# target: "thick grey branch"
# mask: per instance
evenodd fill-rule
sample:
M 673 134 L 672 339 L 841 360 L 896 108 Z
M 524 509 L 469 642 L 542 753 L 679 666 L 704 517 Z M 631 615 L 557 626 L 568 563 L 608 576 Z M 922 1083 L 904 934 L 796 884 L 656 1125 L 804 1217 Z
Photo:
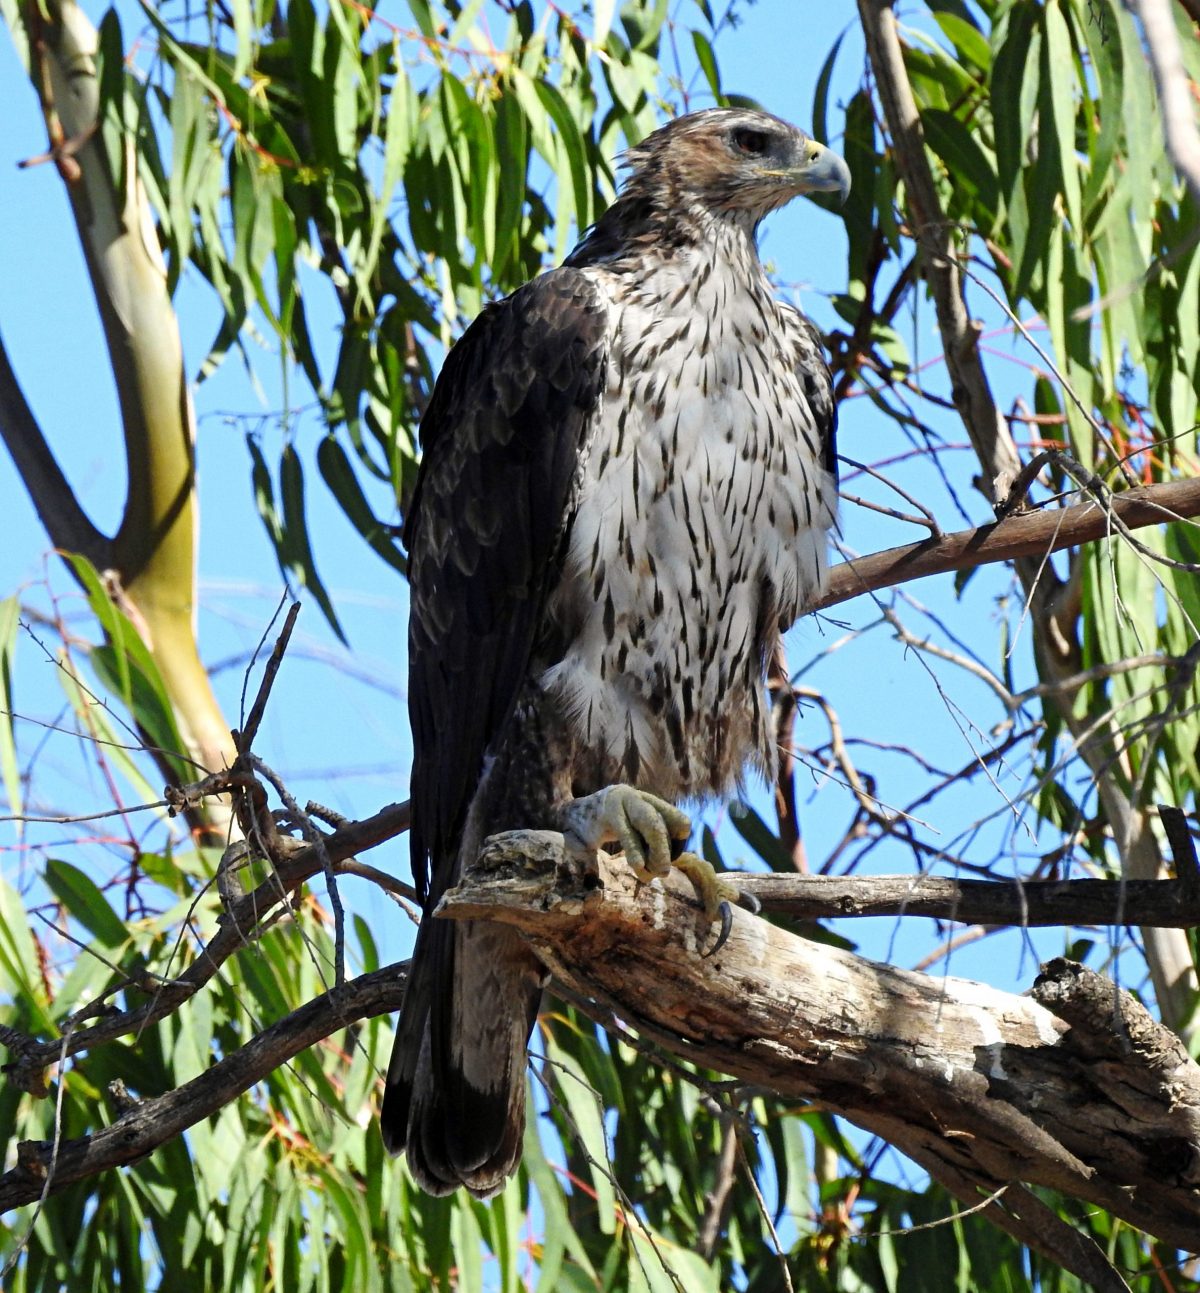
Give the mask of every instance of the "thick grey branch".
M 2 340 L 0 340 L 0 432 L 41 521 L 55 547 L 63 551 L 82 554 L 98 569 L 104 569 L 110 562 L 112 544 L 92 523 L 80 505 L 74 491 L 60 468 L 22 391 Z
M 815 1101 L 884 1138 L 940 1176 L 996 1188 L 1011 1181 L 1052 1188 L 1095 1204 L 1184 1249 L 1200 1235 L 1200 1068 L 1176 1048 L 1167 1073 L 1136 1047 L 1097 1066 L 1093 1040 L 1062 1017 L 1066 1009 L 950 977 L 931 977 L 878 964 L 808 941 L 739 910 L 725 948 L 707 959 L 701 954 L 712 940 L 688 882 L 674 874 L 665 884 L 639 885 L 622 861 L 567 855 L 554 832 L 524 832 L 488 841 L 476 866 L 442 900 L 440 915 L 505 921 L 523 933 L 555 978 L 579 996 L 614 1005 L 634 1027 L 644 1026 L 682 1056 L 786 1096 Z M 1075 970 L 1089 986 L 1097 977 Z
M 807 920 L 837 917 L 922 916 L 970 924 L 1023 927 L 1135 925 L 1160 928 L 1200 928 L 1200 899 L 1183 880 L 1144 880 L 994 881 L 906 875 L 851 877 L 774 874 L 738 874 L 735 883 L 760 901 L 765 911 Z

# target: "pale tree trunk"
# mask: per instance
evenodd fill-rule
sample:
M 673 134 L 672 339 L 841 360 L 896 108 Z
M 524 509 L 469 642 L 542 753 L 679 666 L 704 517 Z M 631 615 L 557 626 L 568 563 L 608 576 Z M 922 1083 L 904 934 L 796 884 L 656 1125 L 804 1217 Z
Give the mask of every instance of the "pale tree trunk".
M 119 399 L 128 483 L 122 522 L 111 540 L 92 527 L 59 467 L 4 355 L 0 350 L 0 428 L 53 543 L 64 551 L 82 554 L 98 568 L 112 597 L 132 621 L 155 659 L 186 748 L 180 752 L 210 772 L 226 766 L 236 757 L 231 737 L 198 652 L 196 637 L 195 563 L 198 516 L 195 488 L 195 422 L 178 327 L 149 203 L 137 172 L 133 139 L 125 137 L 123 156 L 111 159 L 104 148 L 97 69 L 97 31 L 73 0 L 57 0 L 40 10 L 29 9 L 30 74 L 47 122 L 52 155 L 67 189 L 104 330 Z M 206 824 L 224 831 L 229 818 L 209 805 Z

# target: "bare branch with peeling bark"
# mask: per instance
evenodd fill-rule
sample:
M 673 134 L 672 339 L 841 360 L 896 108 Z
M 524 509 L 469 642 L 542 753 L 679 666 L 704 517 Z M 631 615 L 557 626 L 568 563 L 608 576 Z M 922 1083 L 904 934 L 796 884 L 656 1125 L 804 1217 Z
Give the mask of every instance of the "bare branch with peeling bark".
M 1200 1235 L 1200 1070 L 1179 1041 L 1127 995 L 1091 972 L 1067 962 L 1051 963 L 1030 996 L 1014 996 L 977 983 L 901 970 L 798 937 L 746 912 L 736 912 L 730 939 L 716 955 L 703 955 L 712 937 L 684 877 L 644 887 L 619 860 L 571 854 L 554 832 L 515 832 L 489 839 L 476 865 L 439 905 L 441 917 L 500 920 L 523 932 L 558 982 L 669 1046 L 676 1054 L 786 1096 L 814 1101 L 883 1136 L 972 1203 L 1004 1184 L 1047 1186 L 1093 1203 L 1184 1249 Z M 1004 1194 L 990 1208 L 996 1220 L 1045 1252 L 1034 1227 L 1017 1224 Z
M 857 596 L 932 575 L 963 570 L 997 562 L 1036 558 L 1112 536 L 1118 522 L 1131 530 L 1200 516 L 1200 479 L 1174 481 L 1122 491 L 1104 502 L 1085 495 L 1073 506 L 1015 514 L 993 524 L 956 532 L 849 560 L 833 568 L 826 592 L 809 610 L 823 610 Z

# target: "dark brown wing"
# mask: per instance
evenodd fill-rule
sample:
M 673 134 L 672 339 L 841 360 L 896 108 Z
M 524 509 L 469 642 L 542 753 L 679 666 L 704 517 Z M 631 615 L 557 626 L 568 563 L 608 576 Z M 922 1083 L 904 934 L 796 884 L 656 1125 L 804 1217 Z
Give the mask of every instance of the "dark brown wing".
M 489 744 L 503 725 L 526 676 L 548 593 L 555 582 L 592 418 L 602 392 L 607 351 L 607 310 L 590 281 L 576 270 L 560 269 L 546 273 L 480 314 L 447 358 L 420 428 L 424 456 L 405 533 L 410 557 L 409 705 L 413 736 L 411 859 L 417 887 L 428 907 L 449 883 L 465 819 Z
M 411 856 L 413 873 L 427 913 L 455 878 L 459 842 L 489 747 L 503 728 L 528 674 L 549 594 L 558 577 L 581 471 L 605 379 L 608 313 L 590 281 L 576 270 L 562 269 L 543 275 L 479 316 L 449 355 L 422 423 L 423 458 L 405 535 L 410 557 L 409 701 L 413 740 Z M 457 932 L 452 923 L 426 919 L 418 933 L 381 1110 L 383 1141 L 393 1153 L 408 1147 L 410 1168 L 426 1191 L 445 1194 L 462 1182 L 484 1197 L 510 1174 L 519 1155 L 524 1117 L 523 1050 L 541 990 L 520 965 L 467 966 L 505 996 L 512 1021 L 496 1019 L 493 1037 L 453 1038 Z M 455 1058 L 470 1050 L 478 1067 L 496 1069 L 482 1085 L 469 1083 Z

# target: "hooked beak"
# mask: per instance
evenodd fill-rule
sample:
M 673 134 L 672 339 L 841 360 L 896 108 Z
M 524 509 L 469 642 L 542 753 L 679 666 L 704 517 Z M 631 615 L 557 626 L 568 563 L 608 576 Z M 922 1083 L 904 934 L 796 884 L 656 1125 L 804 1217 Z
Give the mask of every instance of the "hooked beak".
M 799 192 L 827 192 L 839 194 L 842 204 L 847 200 L 851 187 L 851 175 L 848 165 L 841 156 L 814 140 L 809 139 L 804 143 L 799 164 L 789 170 L 788 176 Z

